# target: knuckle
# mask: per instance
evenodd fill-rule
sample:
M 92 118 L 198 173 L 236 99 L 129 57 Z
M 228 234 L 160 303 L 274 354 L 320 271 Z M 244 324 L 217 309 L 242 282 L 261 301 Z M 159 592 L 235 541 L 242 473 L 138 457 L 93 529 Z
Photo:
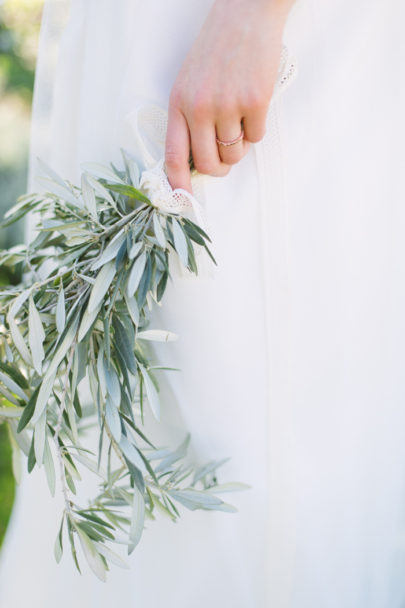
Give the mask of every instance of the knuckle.
M 242 151 L 234 151 L 228 150 L 230 151 L 223 150 L 225 151 L 220 151 L 221 160 L 227 165 L 232 165 L 236 164 L 243 158 L 244 154 Z
M 225 176 L 229 173 L 231 169 L 231 165 L 227 164 L 228 163 L 221 162 L 213 173 L 209 174 L 215 177 L 223 177 Z
M 223 164 L 221 167 L 221 173 L 219 174 L 220 178 L 221 176 L 223 177 L 227 175 L 231 170 L 231 166 L 227 164 Z
M 183 94 L 181 86 L 175 85 L 171 91 L 170 93 L 169 102 L 169 107 L 174 108 L 179 108 L 182 106 L 183 100 Z
M 259 128 L 250 133 L 250 132 L 246 135 L 246 139 L 250 142 L 253 143 L 257 143 L 261 141 L 264 137 L 265 135 L 265 129 L 263 128 Z
M 268 105 L 271 96 L 268 96 L 264 91 L 257 89 L 253 89 L 248 91 L 245 98 L 244 105 L 246 109 L 255 111 L 262 110 Z
M 208 96 L 204 93 L 197 93 L 194 97 L 190 104 L 189 112 L 191 117 L 194 122 L 200 122 L 205 119 L 209 117 L 212 113 L 212 105 L 210 100 Z
M 220 118 L 223 117 L 235 116 L 235 115 L 239 114 L 239 105 L 234 97 L 225 96 L 215 104 L 215 109 L 216 113 Z
M 238 155 L 238 156 L 229 157 L 229 158 L 227 157 L 223 159 L 227 164 L 228 165 L 234 165 L 241 161 L 242 156 Z
M 195 167 L 199 173 L 205 174 L 208 175 L 214 175 L 215 173 L 218 169 L 218 165 L 215 164 L 211 161 L 203 159 L 200 159 L 195 161 Z
M 165 154 L 165 162 L 166 166 L 170 169 L 177 170 L 181 169 L 183 165 L 183 160 L 181 156 L 175 147 L 167 144 Z

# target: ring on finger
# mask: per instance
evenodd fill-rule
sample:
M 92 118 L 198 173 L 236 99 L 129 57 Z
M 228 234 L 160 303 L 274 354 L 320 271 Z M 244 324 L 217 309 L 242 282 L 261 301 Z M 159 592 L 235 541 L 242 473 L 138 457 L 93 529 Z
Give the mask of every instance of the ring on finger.
M 244 131 L 243 126 L 242 126 L 240 134 L 235 138 L 231 140 L 222 140 L 217 137 L 216 136 L 216 140 L 217 144 L 224 146 L 231 146 L 236 144 L 243 140 L 244 136 Z

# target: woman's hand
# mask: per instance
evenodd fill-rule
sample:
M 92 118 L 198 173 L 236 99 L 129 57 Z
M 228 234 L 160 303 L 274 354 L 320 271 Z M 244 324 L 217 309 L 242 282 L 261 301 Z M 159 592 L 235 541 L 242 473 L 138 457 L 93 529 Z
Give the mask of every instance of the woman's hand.
M 293 0 L 216 0 L 200 33 L 185 61 L 174 84 L 170 97 L 165 159 L 168 178 L 172 188 L 183 188 L 191 192 L 189 163 L 190 147 L 192 152 L 195 168 L 201 173 L 222 177 L 228 173 L 232 164 L 237 163 L 246 153 L 251 142 L 258 142 L 264 137 L 266 116 L 278 71 L 282 42 L 283 27 Z M 241 134 L 241 121 L 243 121 L 244 139 L 233 145 L 225 146 L 216 143 L 216 137 L 224 141 L 231 141 Z

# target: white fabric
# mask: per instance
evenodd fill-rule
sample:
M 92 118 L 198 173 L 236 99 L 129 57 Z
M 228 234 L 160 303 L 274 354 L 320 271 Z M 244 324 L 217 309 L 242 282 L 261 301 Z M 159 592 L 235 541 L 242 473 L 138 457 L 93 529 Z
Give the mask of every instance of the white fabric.
M 183 436 L 185 427 L 191 431 L 196 458 L 233 457 L 220 471 L 220 478 L 250 482 L 252 489 L 229 498 L 239 509 L 238 514 L 185 512 L 178 525 L 164 520 L 149 523 L 142 542 L 131 558 L 131 571 L 112 570 L 105 586 L 87 573 L 77 576 L 68 556 L 56 567 L 51 552 L 57 529 L 57 501 L 51 502 L 42 475 L 29 476 L 20 489 L 0 568 L 0 605 L 8 608 L 68 606 L 150 608 L 220 608 L 402 608 L 405 603 L 405 378 L 403 367 L 405 344 L 405 217 L 403 167 L 405 77 L 400 67 L 405 55 L 403 29 L 405 6 L 402 0 L 300 0 L 290 16 L 285 38 L 299 65 L 297 79 L 271 109 L 266 138 L 224 179 L 204 179 L 205 209 L 218 268 L 213 277 L 177 277 L 168 288 L 163 307 L 155 311 L 155 325 L 175 331 L 180 339 L 158 349 L 159 360 L 183 370 L 166 375 L 163 386 L 165 435 L 162 442 Z M 130 150 L 134 138 L 126 122 L 137 98 L 166 108 L 172 82 L 212 2 L 178 0 L 71 0 L 70 17 L 61 41 L 59 57 L 45 69 L 49 36 L 62 30 L 45 18 L 34 110 L 33 153 L 76 182 L 82 161 L 120 162 L 120 147 Z M 64 14 L 64 2 L 47 4 L 47 13 Z M 47 138 L 36 126 L 46 112 Z
M 142 170 L 139 185 L 155 206 L 167 212 L 189 215 L 194 213 L 194 219 L 202 228 L 206 230 L 203 207 L 200 202 L 204 197 L 203 181 L 204 176 L 192 170 L 191 181 L 193 195 L 181 188 L 171 189 L 165 170 L 164 157 L 164 148 L 167 125 L 167 111 L 155 104 L 135 103 L 135 107 L 125 119 L 128 127 L 131 129 L 133 138 L 131 144 Z M 288 54 L 288 50 L 285 46 L 282 51 L 278 76 L 275 85 L 271 102 L 272 106 L 276 103 L 279 97 L 293 80 L 296 74 L 296 67 L 295 60 Z

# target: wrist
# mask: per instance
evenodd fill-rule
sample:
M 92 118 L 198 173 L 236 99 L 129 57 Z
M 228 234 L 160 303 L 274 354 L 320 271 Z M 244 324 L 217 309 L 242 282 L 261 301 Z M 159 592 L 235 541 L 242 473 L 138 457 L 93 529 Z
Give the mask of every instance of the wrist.
M 250 14 L 256 13 L 258 17 L 267 20 L 271 24 L 272 32 L 275 30 L 279 30 L 281 34 L 290 11 L 296 0 L 218 0 L 221 2 L 227 2 L 228 8 L 237 10 L 238 4 L 242 11 L 244 10 Z
M 270 18 L 277 23 L 279 23 L 283 28 L 287 18 L 292 7 L 296 0 L 258 0 L 258 2 L 261 2 Z

